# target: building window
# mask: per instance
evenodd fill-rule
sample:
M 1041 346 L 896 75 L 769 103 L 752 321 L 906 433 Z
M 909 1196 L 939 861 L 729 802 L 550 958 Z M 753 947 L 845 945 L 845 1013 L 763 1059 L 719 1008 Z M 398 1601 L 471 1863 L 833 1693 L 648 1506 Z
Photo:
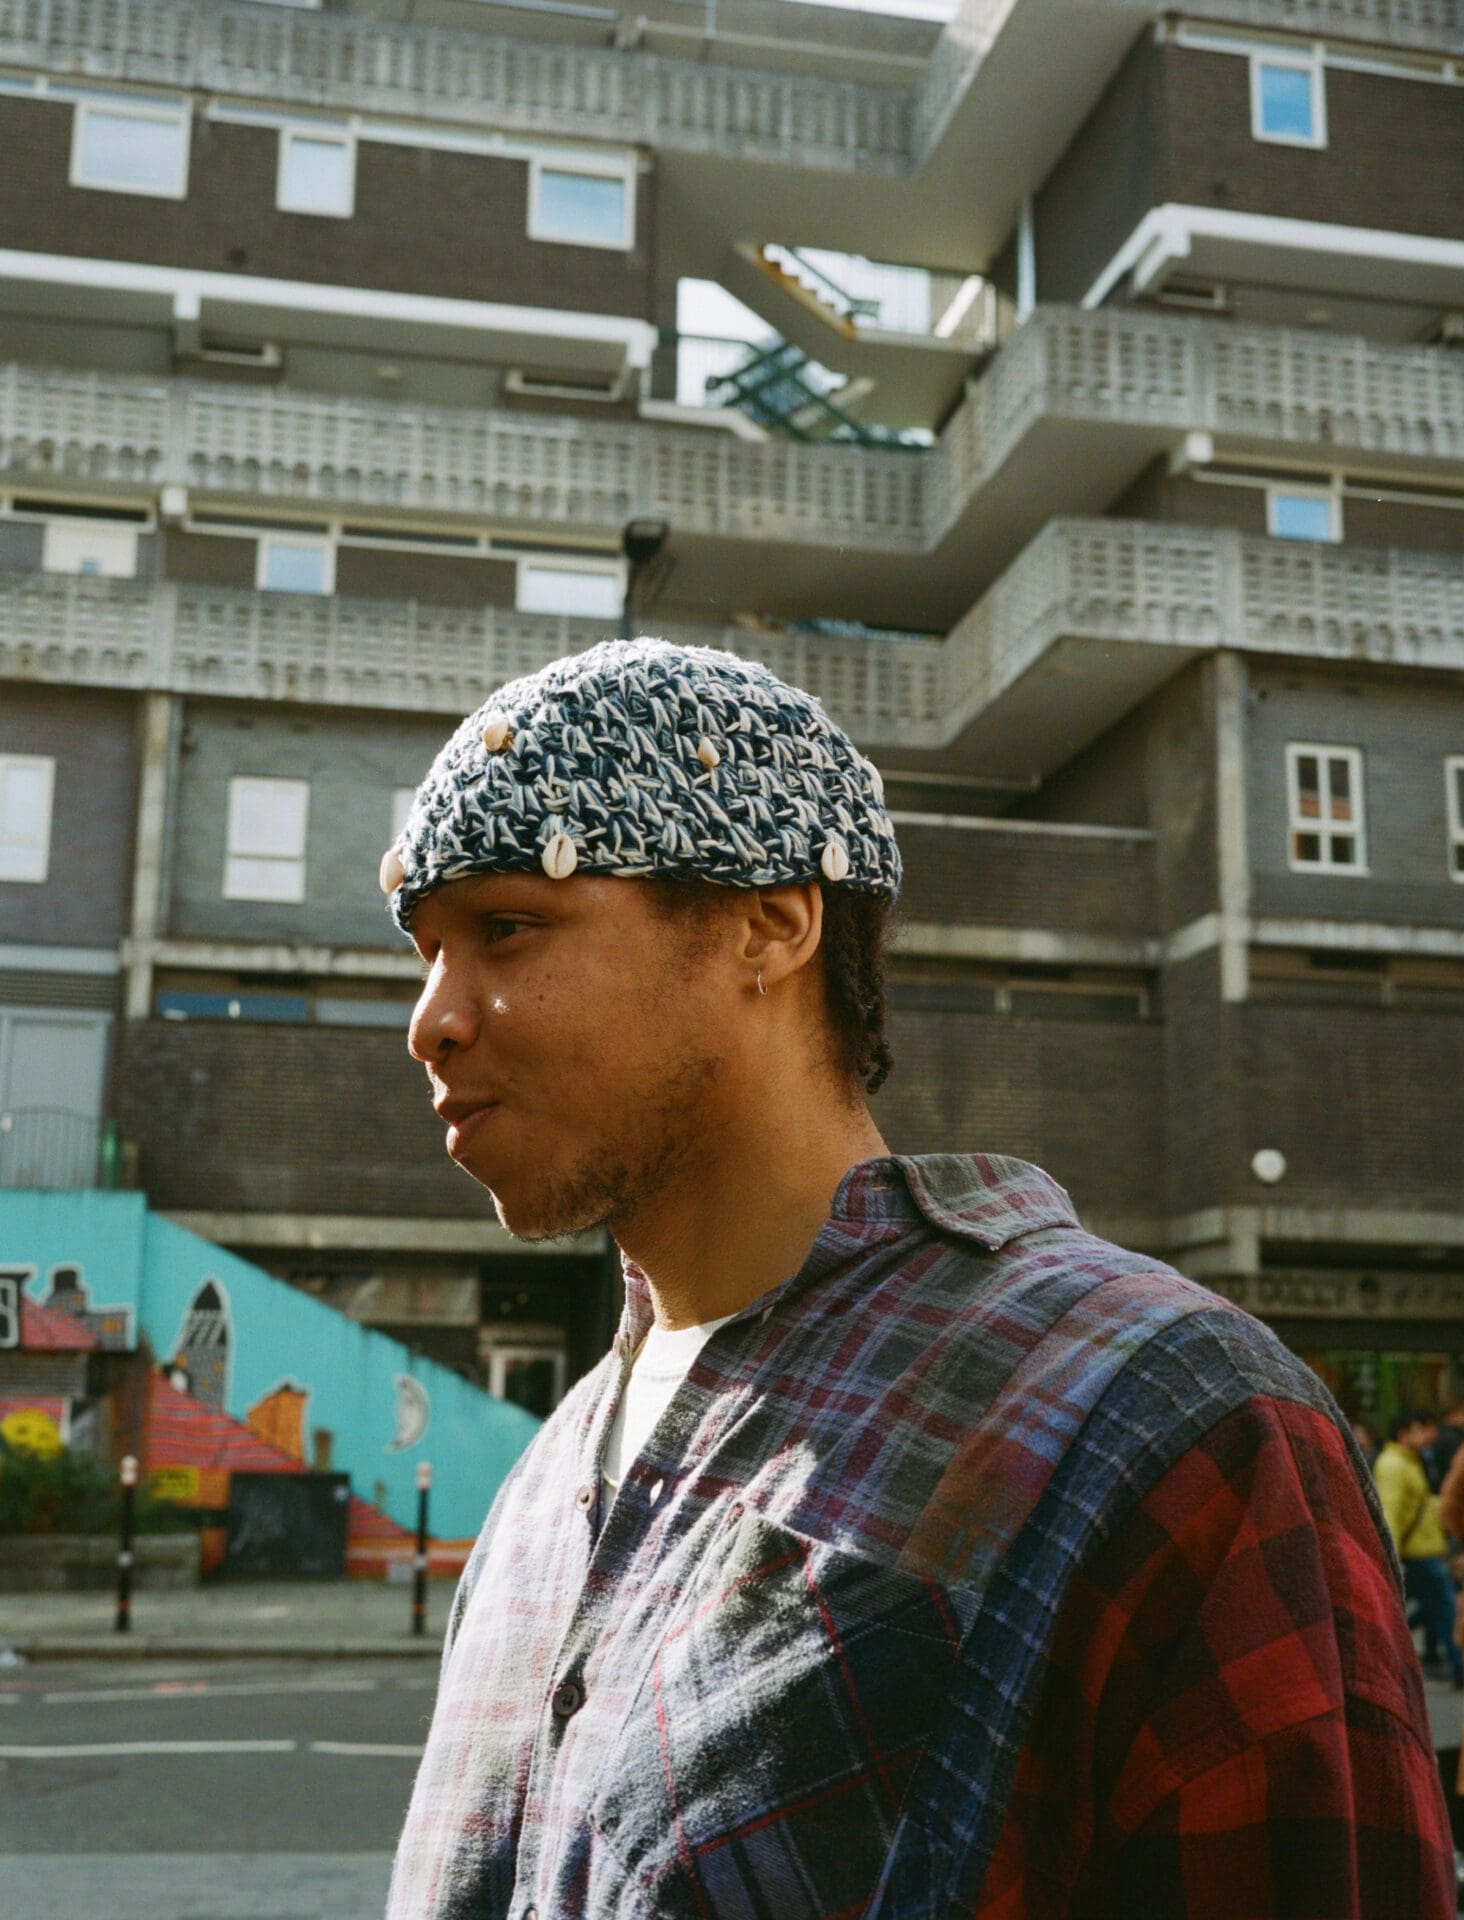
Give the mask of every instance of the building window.
M 1341 503 L 1337 495 L 1328 488 L 1274 486 L 1267 489 L 1267 531 L 1273 537 L 1304 541 L 1335 542 L 1341 539 Z
M 310 789 L 307 781 L 277 778 L 237 777 L 230 780 L 224 894 L 225 898 L 275 902 L 301 902 L 305 892 L 305 853 Z
M 47 880 L 50 842 L 55 763 L 51 757 L 0 754 L 0 880 L 37 883 Z
M 1313 55 L 1282 56 L 1255 54 L 1250 63 L 1253 138 L 1262 141 L 1319 148 L 1327 145 L 1324 72 L 1320 57 Z
M 74 186 L 181 199 L 187 194 L 190 118 L 187 107 L 145 102 L 134 104 L 119 99 L 78 101 L 74 113 L 70 179 Z
M 267 534 L 259 539 L 255 584 L 263 590 L 305 594 L 328 595 L 334 591 L 334 550 L 332 542 L 326 537 Z
M 612 619 L 620 618 L 624 596 L 624 574 L 619 564 L 550 564 L 538 561 L 520 560 L 517 575 L 516 607 L 519 611 Z
M 354 210 L 356 153 L 352 135 L 284 127 L 280 131 L 277 182 L 277 205 L 280 210 L 335 217 L 350 217 Z
M 1464 883 L 1464 756 L 1454 756 L 1445 762 L 1450 847 L 1449 856 L 1451 877 L 1457 882 Z
M 1300 871 L 1363 874 L 1366 862 L 1363 808 L 1361 751 L 1354 748 L 1291 744 L 1287 748 L 1291 868 Z
M 614 162 L 604 165 L 567 166 L 534 159 L 530 164 L 528 232 L 531 239 L 629 250 L 634 240 L 633 178 L 628 163 Z
M 43 535 L 42 566 L 48 572 L 123 578 L 136 577 L 139 534 L 134 526 L 69 518 L 46 521 Z

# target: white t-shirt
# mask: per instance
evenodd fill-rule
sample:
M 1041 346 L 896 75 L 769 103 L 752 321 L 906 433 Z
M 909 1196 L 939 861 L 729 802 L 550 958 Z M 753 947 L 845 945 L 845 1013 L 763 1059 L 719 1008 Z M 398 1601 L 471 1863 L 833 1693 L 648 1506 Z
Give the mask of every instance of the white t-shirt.
M 716 1330 L 734 1316 L 730 1315 L 674 1331 L 653 1326 L 638 1351 L 606 1440 L 600 1473 L 607 1493 L 613 1495 L 671 1401 L 704 1344 Z

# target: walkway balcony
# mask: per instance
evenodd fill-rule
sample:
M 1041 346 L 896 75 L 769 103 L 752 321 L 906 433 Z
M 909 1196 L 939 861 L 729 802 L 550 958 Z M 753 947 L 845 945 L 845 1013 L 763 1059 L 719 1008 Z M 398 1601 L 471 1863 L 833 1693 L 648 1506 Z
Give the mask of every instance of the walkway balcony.
M 1060 766 L 1203 652 L 1227 648 L 1291 657 L 1449 670 L 1464 669 L 1464 558 L 1270 540 L 1218 529 L 1101 519 L 1053 521 L 943 640 L 661 627 L 667 638 L 759 656 L 783 677 L 810 690 L 866 749 L 1006 780 L 1038 779 Z M 456 714 L 476 705 L 493 686 L 604 637 L 603 623 L 490 609 L 458 610 L 407 602 L 307 597 L 29 573 L 0 575 L 0 679 Z
M 1053 516 L 1102 513 L 1152 461 L 1202 433 L 1220 456 L 1435 477 L 1464 462 L 1464 359 L 1442 348 L 1394 347 L 1348 337 L 1115 310 L 1053 309 L 1038 312 L 994 359 L 930 452 L 748 440 L 691 427 L 383 403 L 300 392 L 62 372 L 16 365 L 0 369 L 0 475 L 9 485 L 148 498 L 170 485 L 213 507 L 410 519 L 616 540 L 632 514 L 662 513 L 675 531 L 682 581 L 722 604 L 743 605 L 753 542 L 761 608 L 786 617 L 840 615 L 889 626 L 952 625 Z
M 900 256 L 914 236 L 926 263 L 964 272 L 985 264 L 1004 239 L 1015 205 L 1039 183 L 1069 141 L 1133 38 L 1162 10 L 1149 0 L 966 0 L 944 29 L 836 13 L 824 38 L 850 77 L 834 77 L 809 53 L 807 24 L 792 47 L 751 0 L 722 0 L 712 33 L 691 36 L 685 9 L 603 7 L 531 17 L 537 38 L 459 29 L 229 0 L 0 0 L 0 63 L 17 68 L 273 104 L 331 108 L 422 122 L 648 146 L 661 157 L 670 226 L 687 219 L 730 221 L 730 239 L 777 232 L 791 177 L 797 175 L 804 242 Z M 1230 24 L 1446 54 L 1464 53 L 1464 0 L 1198 0 L 1197 15 Z

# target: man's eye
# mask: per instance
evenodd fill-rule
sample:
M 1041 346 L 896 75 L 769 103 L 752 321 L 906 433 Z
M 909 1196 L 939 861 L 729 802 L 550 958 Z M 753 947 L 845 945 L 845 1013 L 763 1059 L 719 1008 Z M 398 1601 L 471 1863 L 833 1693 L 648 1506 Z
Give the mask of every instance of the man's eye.
M 488 916 L 483 923 L 483 932 L 485 940 L 492 944 L 500 943 L 528 925 L 528 922 L 504 916 Z

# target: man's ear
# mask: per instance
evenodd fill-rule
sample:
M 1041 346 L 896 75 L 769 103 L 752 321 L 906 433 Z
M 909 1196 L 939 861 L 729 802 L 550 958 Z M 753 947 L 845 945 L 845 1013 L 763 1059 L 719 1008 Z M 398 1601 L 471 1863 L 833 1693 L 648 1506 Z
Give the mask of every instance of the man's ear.
M 813 959 L 821 943 L 823 916 L 822 890 L 815 881 L 752 890 L 739 908 L 738 957 L 754 975 L 760 972 L 763 989 L 767 991 L 797 975 Z

